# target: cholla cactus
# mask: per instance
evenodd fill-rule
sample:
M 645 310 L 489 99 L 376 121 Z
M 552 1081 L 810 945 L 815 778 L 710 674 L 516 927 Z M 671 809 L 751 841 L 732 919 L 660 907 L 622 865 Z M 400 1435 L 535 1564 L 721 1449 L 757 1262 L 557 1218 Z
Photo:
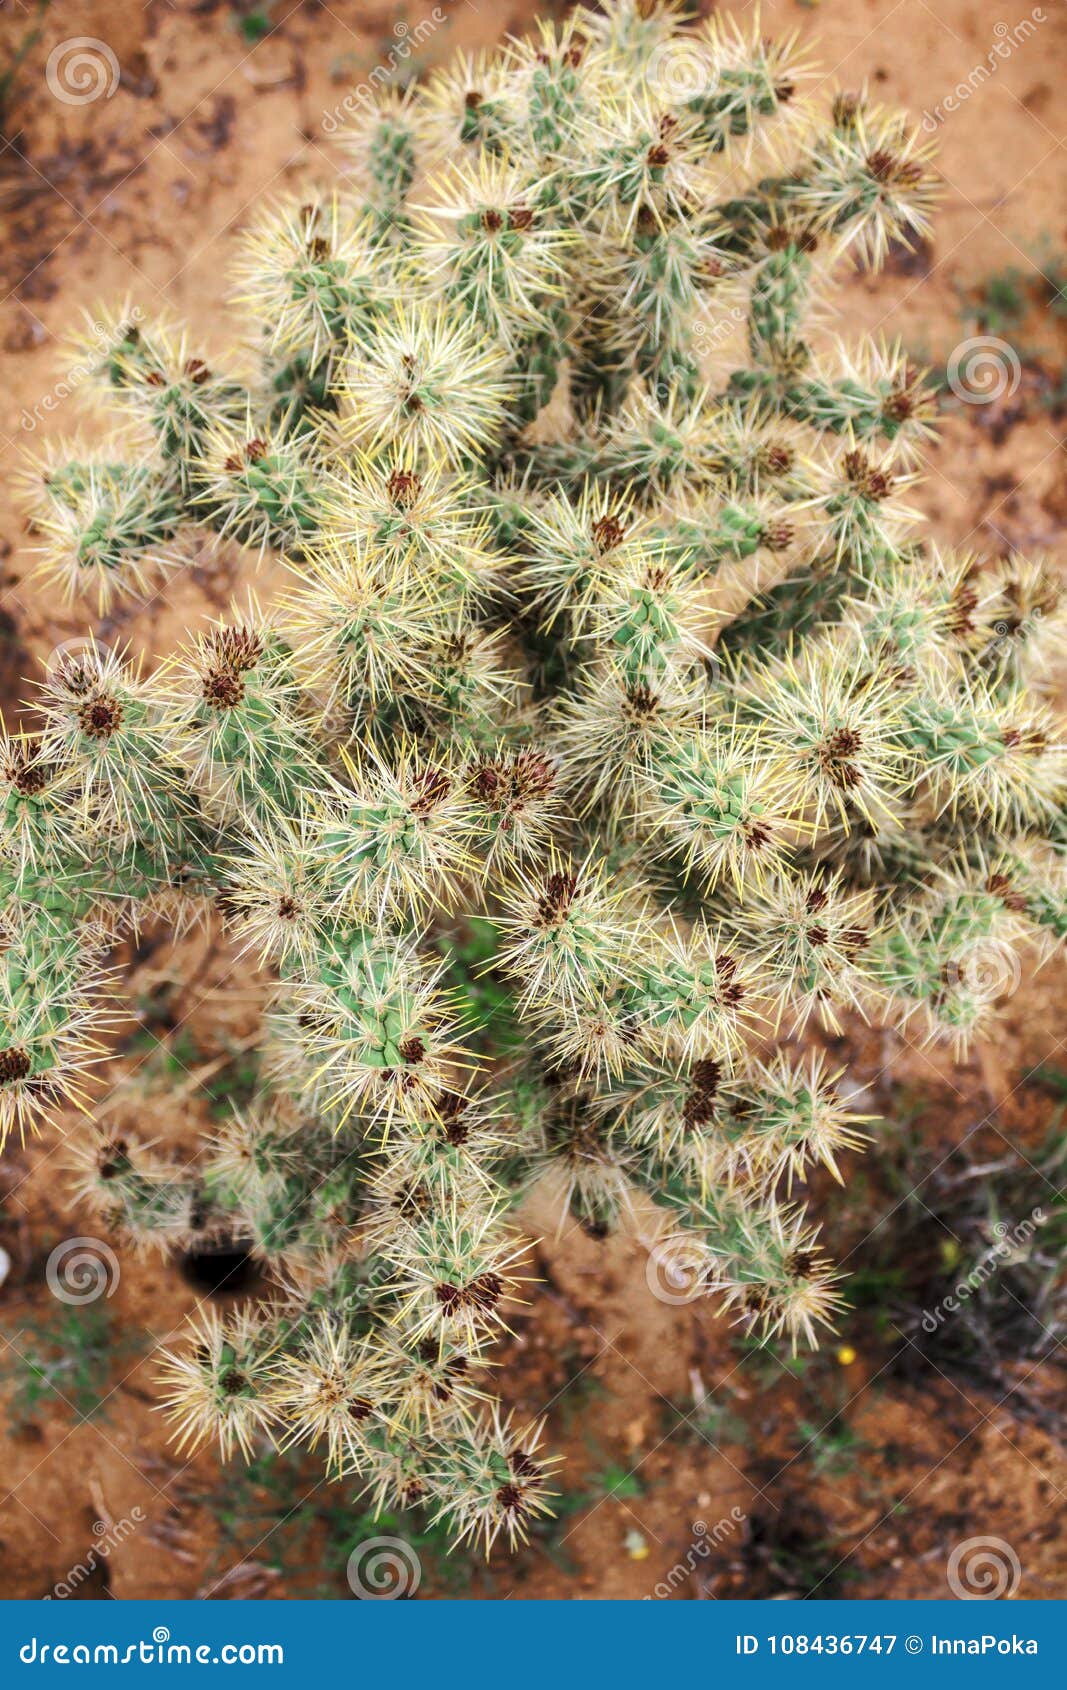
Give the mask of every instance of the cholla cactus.
M 214 1437 L 223 1452 L 303 1439 L 384 1507 L 424 1501 L 463 1538 L 515 1541 L 549 1504 L 551 1461 L 496 1408 L 486 1366 L 493 1339 L 530 1288 L 508 1206 L 536 1179 L 594 1236 L 625 1222 L 639 1193 L 662 1208 L 661 1236 L 747 1327 L 813 1342 L 841 1299 L 799 1189 L 814 1165 L 842 1179 L 863 1135 L 810 1036 L 857 1013 L 962 1045 L 987 1026 L 1002 958 L 1062 941 L 1067 923 L 1062 730 L 1039 683 L 1063 634 L 1063 600 L 1052 568 L 1013 560 L 992 569 L 924 546 L 906 494 L 931 426 L 932 400 L 899 346 L 839 342 L 819 324 L 834 263 L 879 264 L 890 243 L 925 231 L 935 183 L 917 131 L 861 96 L 809 102 L 798 52 L 709 24 L 683 31 L 669 8 L 618 0 L 360 114 L 345 137 L 355 176 L 267 211 L 243 238 L 233 288 L 247 342 L 221 367 L 173 327 L 135 327 L 120 313 L 97 376 L 132 431 L 122 448 L 47 459 L 32 491 L 45 575 L 113 601 L 180 567 L 173 539 L 189 523 L 281 555 L 293 578 L 269 611 L 239 607 L 152 674 L 90 641 L 51 672 L 40 696 L 41 732 L 6 742 L 0 1110 L 20 1130 L 35 1104 L 75 1095 L 106 1016 L 96 981 L 110 938 L 135 920 L 221 918 L 274 978 L 262 1097 L 182 1171 L 103 1115 L 79 1148 L 80 1191 L 138 1248 L 243 1238 L 279 1284 L 273 1304 L 202 1323 L 167 1365 L 168 1403 L 185 1443 Z M 526 1047 L 502 1059 L 471 1022 L 463 921 L 488 917 L 495 982 L 507 981 Z

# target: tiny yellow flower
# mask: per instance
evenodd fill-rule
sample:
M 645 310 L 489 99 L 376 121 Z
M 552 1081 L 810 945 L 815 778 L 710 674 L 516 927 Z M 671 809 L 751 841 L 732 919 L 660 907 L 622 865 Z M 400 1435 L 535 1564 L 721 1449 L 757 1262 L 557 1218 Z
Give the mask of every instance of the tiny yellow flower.
M 650 1547 L 643 1535 L 635 1529 L 631 1529 L 626 1535 L 624 1542 L 627 1553 L 630 1559 L 641 1561 L 647 1558 L 650 1553 Z
M 851 1345 L 841 1345 L 836 1352 L 836 1359 L 841 1366 L 849 1366 L 857 1360 L 857 1352 Z

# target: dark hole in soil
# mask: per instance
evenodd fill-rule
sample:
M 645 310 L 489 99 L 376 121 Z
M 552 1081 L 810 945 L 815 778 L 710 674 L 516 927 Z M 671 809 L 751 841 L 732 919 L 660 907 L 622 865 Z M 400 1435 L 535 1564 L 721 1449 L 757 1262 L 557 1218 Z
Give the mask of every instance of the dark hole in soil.
M 80 1559 L 76 1568 L 67 1570 L 49 1594 L 65 1600 L 91 1600 L 112 1599 L 110 1567 L 108 1561 L 97 1551 L 90 1547 Z
M 247 1292 L 255 1287 L 259 1277 L 256 1263 L 243 1244 L 236 1242 L 228 1247 L 186 1252 L 180 1259 L 181 1271 L 189 1283 L 198 1290 L 210 1294 L 224 1295 Z
M 776 1496 L 777 1512 L 757 1512 L 748 1520 L 746 1536 L 735 1566 L 744 1587 L 737 1593 L 749 1599 L 808 1598 L 831 1599 L 842 1595 L 838 1564 L 842 1556 L 833 1546 L 831 1528 L 822 1513 L 798 1496 Z

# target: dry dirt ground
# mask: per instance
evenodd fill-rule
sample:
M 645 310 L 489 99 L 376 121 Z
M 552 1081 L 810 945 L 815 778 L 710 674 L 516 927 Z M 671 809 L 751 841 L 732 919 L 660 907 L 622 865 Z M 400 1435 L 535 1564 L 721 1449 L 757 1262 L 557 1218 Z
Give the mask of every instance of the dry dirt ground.
M 445 1561 L 434 1539 L 413 1538 L 425 1566 L 420 1596 L 943 1596 L 952 1548 L 977 1535 L 1003 1538 L 1019 1559 L 1021 1597 L 1067 1596 L 1062 1532 L 1067 1463 L 1048 1414 L 1022 1416 L 1008 1390 L 980 1390 L 928 1362 L 908 1367 L 908 1343 L 860 1304 L 826 1354 L 799 1367 L 769 1352 L 747 1357 L 729 1329 L 700 1304 L 664 1305 L 646 1290 L 644 1249 L 629 1236 L 605 1242 L 550 1231 L 531 1256 L 538 1274 L 503 1352 L 502 1390 L 520 1410 L 549 1412 L 549 1442 L 565 1455 L 560 1518 L 515 1559 Z M 375 63 L 386 62 L 428 9 L 360 0 L 274 0 L 263 39 L 226 0 L 12 0 L 0 6 L 0 51 L 18 63 L 0 154 L 0 325 L 9 397 L 0 423 L 6 470 L 0 498 L 0 700 L 9 713 L 36 661 L 91 625 L 87 606 L 66 607 L 28 580 L 29 544 L 9 480 L 41 439 L 78 428 L 78 400 L 59 384 L 61 339 L 85 308 L 123 297 L 188 318 L 209 354 L 221 321 L 227 240 L 260 194 L 330 177 L 335 164 L 322 118 Z M 224 1474 L 210 1453 L 184 1463 L 167 1443 L 154 1403 L 152 1352 L 205 1294 L 192 1269 L 125 1258 L 101 1328 L 49 1350 L 57 1312 L 43 1273 L 52 1246 L 92 1226 L 66 1196 L 58 1133 L 3 1158 L 0 1237 L 14 1264 L 0 1295 L 0 1383 L 6 1426 L 0 1506 L 0 1579 L 4 1596 L 43 1596 L 64 1579 L 77 1595 L 348 1597 L 344 1561 L 359 1538 L 415 1525 L 361 1522 L 347 1496 L 295 1461 Z M 1063 319 L 1046 307 L 1062 279 L 1067 236 L 1062 186 L 1067 19 L 1051 0 L 1037 28 L 981 78 L 972 77 L 1017 19 L 996 0 L 771 0 L 762 9 L 768 32 L 797 28 L 815 41 L 828 78 L 933 114 L 963 85 L 939 132 L 945 195 L 931 247 L 895 256 L 881 278 L 849 280 L 840 301 L 849 327 L 897 334 L 941 371 L 959 341 L 984 330 L 1006 340 L 1019 358 L 1019 384 L 994 405 L 946 405 L 941 441 L 917 498 L 937 539 L 985 552 L 1056 550 L 1067 500 L 1063 431 Z M 1056 1116 L 1056 1094 L 1032 1072 L 1063 1061 L 1062 974 L 1021 985 L 996 1046 L 963 1065 L 910 1051 L 889 1035 L 856 1031 L 835 1046 L 874 1113 L 908 1117 L 930 1172 L 964 1139 L 978 1158 L 1035 1157 Z M 224 942 L 204 935 L 128 958 L 131 1020 L 119 1040 L 118 1075 L 145 1068 L 155 1089 L 141 1126 L 189 1147 L 211 1120 L 219 1074 L 239 1086 L 241 1058 L 254 1044 L 261 983 L 235 972 Z M 154 657 L 230 596 L 241 575 L 232 558 L 202 555 L 147 615 L 118 616 L 101 631 Z M 106 42 L 121 71 L 112 95 L 79 106 L 52 97 L 45 68 L 53 49 L 79 35 Z M 866 1261 L 870 1233 L 892 1226 L 898 1198 L 872 1176 L 852 1201 L 827 1205 L 829 1248 L 851 1268 Z M 523 28 L 535 8 L 453 0 L 425 47 L 425 62 Z M 1023 303 L 1005 325 L 979 297 L 985 277 L 1017 271 Z M 1019 1368 L 1039 1399 L 1051 1386 L 1043 1369 Z M 34 1404 L 33 1360 L 55 1387 Z

